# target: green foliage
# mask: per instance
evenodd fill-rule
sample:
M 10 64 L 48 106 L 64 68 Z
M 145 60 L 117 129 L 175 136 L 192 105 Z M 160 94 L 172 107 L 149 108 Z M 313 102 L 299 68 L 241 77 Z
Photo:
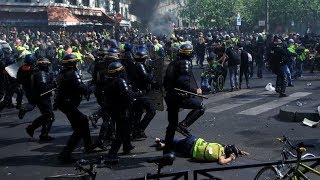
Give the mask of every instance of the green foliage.
M 181 5 L 180 16 L 186 21 L 192 24 L 196 24 L 197 22 L 204 27 L 212 27 L 214 26 L 220 28 L 227 29 L 235 26 L 237 14 L 240 13 L 243 22 L 252 28 L 258 25 L 258 21 L 266 19 L 266 0 L 186 0 L 184 5 Z M 276 27 L 278 25 L 285 25 L 290 26 L 291 21 L 293 21 L 297 24 L 305 24 L 308 26 L 319 24 L 320 14 L 320 0 L 269 0 L 269 10 L 270 28 Z

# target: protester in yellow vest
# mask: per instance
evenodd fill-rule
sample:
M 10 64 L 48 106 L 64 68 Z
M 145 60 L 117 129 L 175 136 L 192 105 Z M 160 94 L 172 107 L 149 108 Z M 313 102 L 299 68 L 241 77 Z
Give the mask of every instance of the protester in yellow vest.
M 191 158 L 198 161 L 213 162 L 217 162 L 220 164 L 225 164 L 235 160 L 236 157 L 244 155 L 248 155 L 250 154 L 246 152 L 241 150 L 235 146 L 233 145 L 225 145 L 218 143 L 210 143 L 205 141 L 204 139 L 193 136 L 191 136 L 186 138 L 178 140 L 174 140 L 174 144 L 173 145 L 175 153 L 177 153 L 183 156 L 184 157 Z M 157 138 L 156 137 L 156 142 L 159 147 L 160 148 L 164 148 L 165 145 L 161 139 Z

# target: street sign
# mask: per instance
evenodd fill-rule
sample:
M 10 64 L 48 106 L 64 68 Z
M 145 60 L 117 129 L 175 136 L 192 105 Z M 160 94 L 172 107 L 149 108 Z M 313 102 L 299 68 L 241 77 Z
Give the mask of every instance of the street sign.
M 241 26 L 241 18 L 239 16 L 237 19 L 237 26 Z
M 122 14 L 121 13 L 117 13 L 116 16 L 116 17 L 119 24 L 122 20 Z
M 264 20 L 260 20 L 259 22 L 258 20 L 258 26 L 265 26 L 265 21 Z

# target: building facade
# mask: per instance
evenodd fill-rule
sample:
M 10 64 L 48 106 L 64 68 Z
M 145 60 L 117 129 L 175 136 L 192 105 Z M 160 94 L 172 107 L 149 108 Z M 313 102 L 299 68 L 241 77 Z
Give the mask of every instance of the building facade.
M 180 7 L 184 5 L 185 0 L 160 0 L 160 3 L 158 9 L 158 13 L 163 14 L 171 13 L 172 14 L 176 17 L 177 21 L 178 22 L 174 25 L 177 27 L 180 27 L 184 25 L 183 22 L 182 18 L 179 17 L 179 11 Z
M 135 17 L 131 16 L 128 10 L 130 1 L 126 0 L 52 0 L 0 0 L 0 22 L 3 26 L 7 24 L 12 25 L 26 26 L 33 25 L 63 26 L 88 25 L 92 25 L 103 26 L 101 25 L 113 26 L 117 22 L 115 8 L 115 3 L 119 2 L 119 13 L 121 13 L 123 17 L 120 24 L 123 26 L 130 26 L 131 20 L 135 20 Z

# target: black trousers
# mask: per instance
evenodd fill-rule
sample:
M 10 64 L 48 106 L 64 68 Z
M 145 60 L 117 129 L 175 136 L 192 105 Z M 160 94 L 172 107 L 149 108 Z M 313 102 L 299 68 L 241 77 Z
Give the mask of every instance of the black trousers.
M 130 138 L 130 124 L 128 121 L 128 109 L 119 108 L 115 109 L 108 109 L 109 115 L 110 113 L 111 118 L 116 124 L 116 134 L 115 138 L 112 143 L 109 152 L 110 155 L 117 155 L 118 152 L 122 144 L 123 144 L 123 150 L 125 151 L 130 150 L 130 149 L 132 146 Z
M 287 85 L 287 76 L 284 70 L 285 69 L 281 67 L 283 66 L 277 66 L 275 70 L 275 74 L 277 75 L 276 84 L 276 89 L 275 87 L 276 92 L 280 93 L 281 94 L 285 93 Z
M 58 107 L 67 117 L 72 126 L 73 132 L 68 141 L 66 146 L 63 151 L 64 153 L 69 154 L 73 151 L 81 139 L 83 140 L 85 149 L 88 150 L 90 149 L 92 143 L 90 133 L 88 121 L 87 117 L 77 109 L 77 108 L 72 102 L 65 100 L 66 101 L 59 102 Z
M 132 130 L 136 131 L 140 131 L 143 132 L 147 128 L 151 121 L 154 117 L 156 115 L 156 111 L 154 106 L 150 100 L 146 98 L 143 98 L 135 100 L 132 106 L 132 110 L 134 114 L 133 123 L 134 129 Z M 142 120 L 142 116 L 144 112 L 145 109 L 146 113 Z
M 241 64 L 240 69 L 240 86 L 242 83 L 242 79 L 243 75 L 244 75 L 246 82 L 247 87 L 249 84 L 249 65 L 247 64 Z
M 48 96 L 39 100 L 36 104 L 36 105 L 39 109 L 42 115 L 35 119 L 29 127 L 32 128 L 33 131 L 42 126 L 42 128 L 40 136 L 48 136 L 48 132 L 49 133 L 52 126 L 52 124 L 54 120 L 54 115 L 52 107 L 51 98 L 52 97 Z
M 7 83 L 2 83 L 4 84 L 2 85 L 6 87 L 2 87 L 5 89 L 4 94 L 4 98 L 3 101 L 0 102 L 0 112 L 7 106 L 12 104 L 12 98 L 15 92 L 17 94 L 17 98 L 16 99 L 18 108 L 20 105 L 21 107 L 23 96 L 23 92 L 22 90 L 17 83 L 10 84 L 12 83 L 9 82 Z M 0 95 L 1 96 L 3 96 L 3 95 Z M 7 85 L 4 85 L 5 84 Z
M 184 125 L 189 126 L 194 122 L 204 113 L 204 109 L 201 102 L 195 98 L 187 98 L 177 97 L 177 95 L 166 94 L 168 95 L 164 98 L 167 104 L 168 118 L 169 123 L 166 130 L 165 141 L 166 146 L 165 147 L 163 153 L 165 154 L 173 151 L 173 142 L 175 134 L 179 121 L 178 115 L 179 111 L 179 108 L 190 109 L 192 109 L 192 111 L 188 113 L 186 119 L 182 122 L 186 121 Z

